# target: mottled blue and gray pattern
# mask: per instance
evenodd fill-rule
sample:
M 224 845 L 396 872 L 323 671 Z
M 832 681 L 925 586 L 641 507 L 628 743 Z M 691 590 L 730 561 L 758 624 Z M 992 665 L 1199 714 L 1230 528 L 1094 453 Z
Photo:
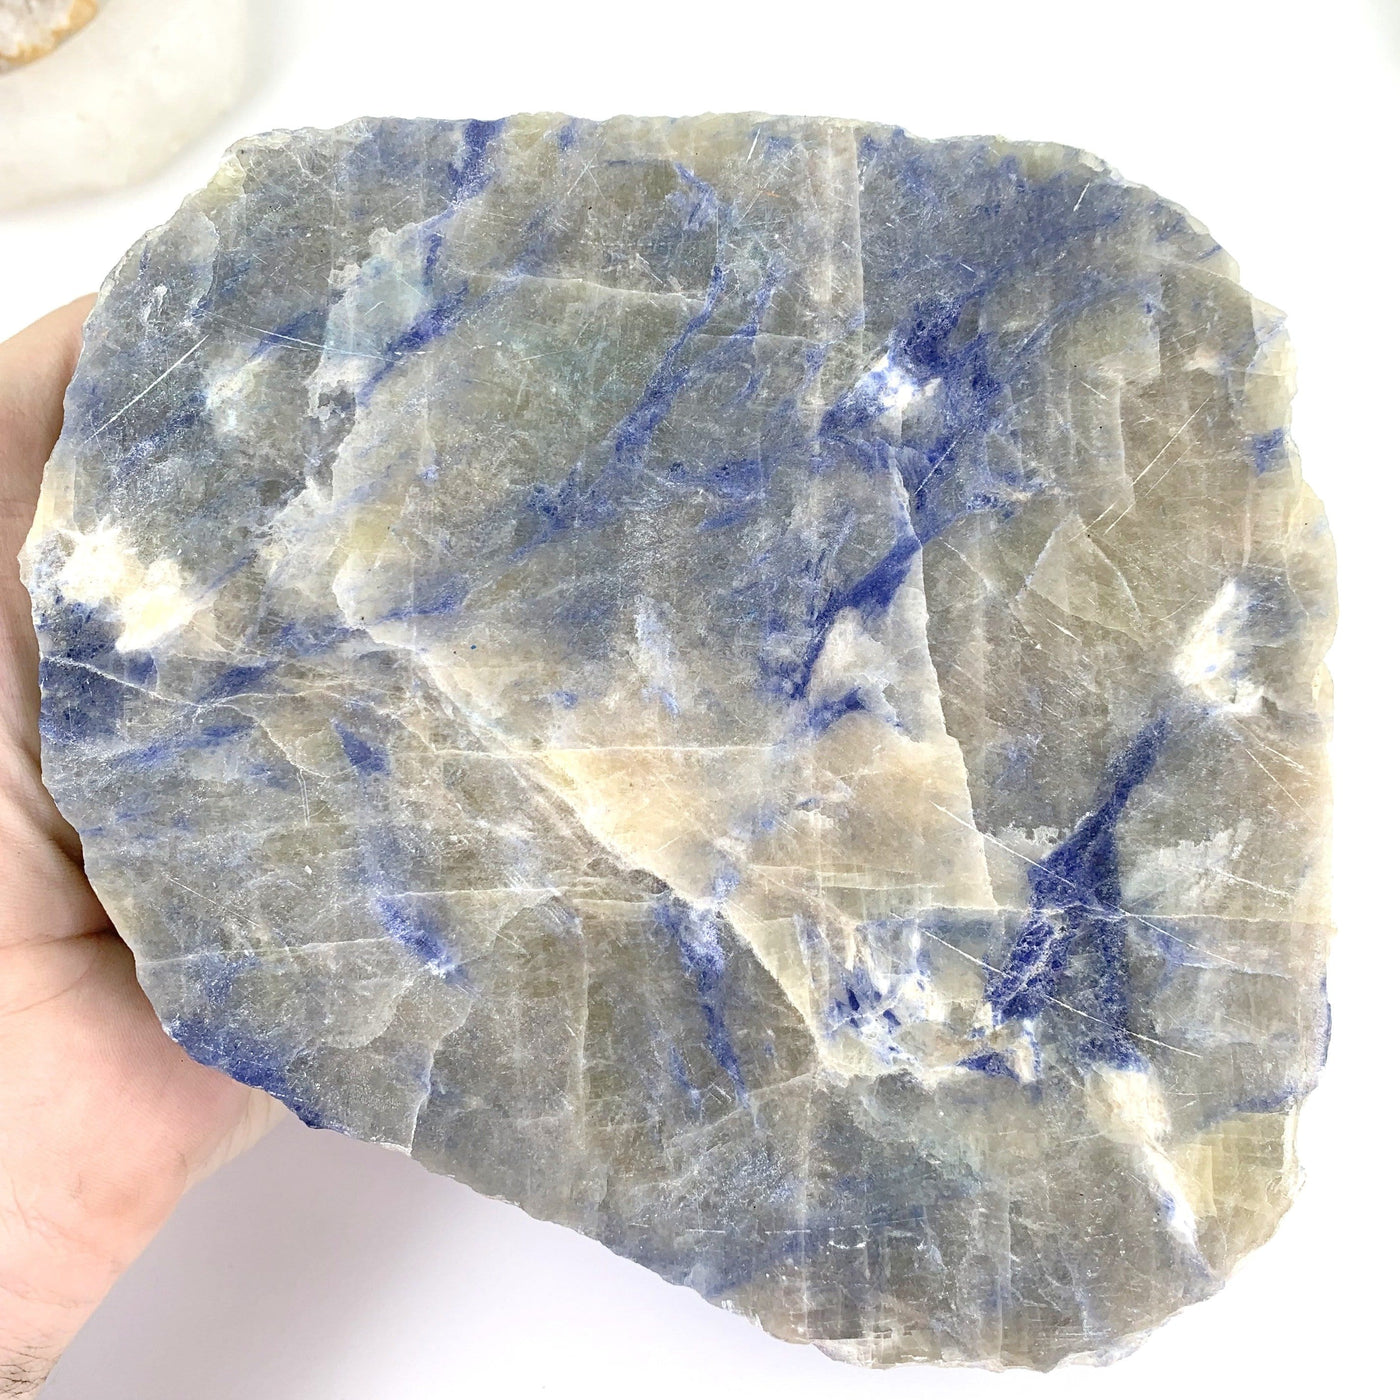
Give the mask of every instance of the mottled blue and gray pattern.
M 843 1359 L 1047 1366 L 1068 1355 L 1110 1356 L 1221 1280 L 1273 1228 L 1295 1189 L 1294 1120 L 1326 1051 L 1328 642 L 1334 617 L 1330 539 L 1287 432 L 1291 363 L 1279 316 L 1240 289 L 1230 260 L 1191 216 L 1076 150 L 977 138 L 932 142 L 861 123 L 739 115 L 676 120 L 377 121 L 255 137 L 119 265 L 93 315 L 26 561 L 43 653 L 45 772 L 166 1027 L 194 1056 L 283 1098 L 305 1121 L 389 1144 Z

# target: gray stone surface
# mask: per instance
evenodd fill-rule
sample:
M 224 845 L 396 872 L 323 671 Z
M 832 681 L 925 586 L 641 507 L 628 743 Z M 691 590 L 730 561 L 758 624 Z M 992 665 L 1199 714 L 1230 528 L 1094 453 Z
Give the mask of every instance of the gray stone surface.
M 166 1027 L 195 1056 L 282 1097 L 307 1121 L 384 1143 L 603 1243 L 786 1336 L 854 1361 L 1049 1365 L 1069 1355 L 1112 1356 L 1183 1304 L 1207 1295 L 1273 1228 L 1295 1189 L 1294 1119 L 1326 1051 L 1328 642 L 1334 617 L 1330 537 L 1287 434 L 1291 363 L 1280 317 L 1240 289 L 1231 261 L 1189 215 L 1073 149 L 979 139 L 926 142 L 880 126 L 744 115 L 665 121 L 376 122 L 254 137 L 113 272 L 93 317 L 25 563 L 43 650 L 45 773 Z

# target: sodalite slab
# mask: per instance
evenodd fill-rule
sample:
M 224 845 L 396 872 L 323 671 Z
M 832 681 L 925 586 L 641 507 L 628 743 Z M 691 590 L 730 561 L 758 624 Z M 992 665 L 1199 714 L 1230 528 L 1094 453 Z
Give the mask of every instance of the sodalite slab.
M 1119 1352 L 1184 1303 L 1207 1296 L 1273 1228 L 1295 1189 L 1294 1120 L 1326 1051 L 1328 645 L 1334 612 L 1330 537 L 1287 434 L 1290 363 L 1280 317 L 1240 289 L 1233 264 L 1192 217 L 1077 150 L 983 139 L 930 142 L 857 122 L 737 116 L 674 120 L 377 121 L 251 138 L 112 274 L 92 319 L 25 563 L 43 650 L 45 772 L 167 1029 L 196 1057 L 281 1097 L 306 1121 L 391 1145 L 845 1360 L 1036 1365 Z

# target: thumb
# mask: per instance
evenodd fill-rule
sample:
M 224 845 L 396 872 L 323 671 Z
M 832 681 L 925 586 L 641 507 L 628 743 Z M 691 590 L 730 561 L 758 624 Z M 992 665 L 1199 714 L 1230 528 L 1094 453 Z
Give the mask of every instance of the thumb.
M 0 745 L 37 761 L 37 649 L 30 620 L 29 599 L 19 579 L 17 556 L 32 522 L 44 468 L 62 426 L 64 391 L 75 369 L 82 342 L 82 325 L 96 298 L 87 296 L 51 313 L 0 345 Z

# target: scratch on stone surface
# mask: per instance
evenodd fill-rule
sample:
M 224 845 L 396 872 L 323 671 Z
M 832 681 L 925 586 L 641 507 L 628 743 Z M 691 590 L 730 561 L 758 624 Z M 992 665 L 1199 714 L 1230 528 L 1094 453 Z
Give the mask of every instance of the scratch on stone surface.
M 205 334 L 196 343 L 132 398 L 100 424 L 83 442 L 87 443 L 93 440 L 136 405 L 178 368 L 193 356 L 210 338 Z
M 299 345 L 329 354 L 372 359 L 384 362 L 386 357 L 371 352 L 354 350 L 308 340 L 274 331 L 251 326 L 240 327 L 250 332 L 278 341 Z
M 1130 487 L 1135 486 L 1151 469 L 1205 408 L 1211 400 L 1207 396 L 1172 434 L 1148 463 L 1130 482 Z M 1112 530 L 1123 518 L 1135 508 L 1136 501 L 1123 510 L 1105 530 L 1105 534 Z M 1090 523 L 1090 529 L 1097 525 L 1113 507 L 1108 507 Z

